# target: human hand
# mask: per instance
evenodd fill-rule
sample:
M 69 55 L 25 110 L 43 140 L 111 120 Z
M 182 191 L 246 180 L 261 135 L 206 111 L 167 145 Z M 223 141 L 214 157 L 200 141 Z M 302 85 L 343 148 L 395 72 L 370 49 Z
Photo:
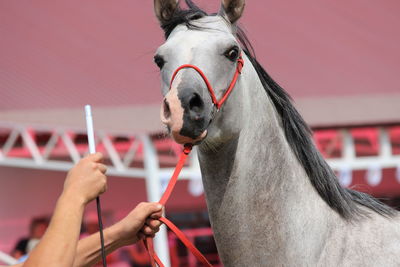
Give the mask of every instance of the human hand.
M 70 195 L 74 198 L 82 201 L 85 205 L 101 194 L 105 192 L 107 188 L 107 178 L 105 174 L 107 170 L 107 167 L 101 163 L 103 159 L 103 155 L 100 153 L 94 153 L 96 154 L 91 154 L 82 159 L 68 172 L 64 185 L 63 195 Z
M 158 230 L 162 222 L 158 220 L 162 215 L 162 205 L 158 203 L 154 203 L 142 202 L 135 207 L 126 217 L 113 226 L 117 228 L 120 236 L 120 241 L 125 245 L 129 245 L 135 243 L 141 239 L 143 239 L 147 236 L 153 237 Z

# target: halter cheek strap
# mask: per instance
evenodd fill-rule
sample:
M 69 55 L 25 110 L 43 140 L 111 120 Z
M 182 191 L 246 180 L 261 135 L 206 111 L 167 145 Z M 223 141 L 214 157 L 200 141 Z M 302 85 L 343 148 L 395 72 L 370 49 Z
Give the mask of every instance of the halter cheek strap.
M 235 85 L 244 65 L 244 61 L 242 57 L 242 55 L 241 54 L 237 60 L 237 65 L 235 73 L 233 78 L 229 86 L 220 100 L 218 101 L 216 97 L 215 92 L 212 87 L 206 76 L 202 71 L 201 69 L 194 65 L 188 64 L 181 65 L 181 66 L 176 69 L 172 76 L 170 84 L 170 89 L 176 76 L 180 70 L 187 68 L 191 68 L 198 72 L 198 73 L 202 78 L 206 85 L 210 94 L 213 103 L 217 108 L 217 110 L 219 110 L 228 97 Z

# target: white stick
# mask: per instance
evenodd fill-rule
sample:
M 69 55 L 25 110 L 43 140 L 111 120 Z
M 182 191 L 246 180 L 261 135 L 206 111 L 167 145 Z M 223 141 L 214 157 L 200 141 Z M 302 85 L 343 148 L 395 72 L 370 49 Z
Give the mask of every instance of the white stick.
M 9 265 L 17 264 L 18 262 L 18 261 L 9 255 L 1 251 L 0 252 L 0 262 L 3 262 Z
M 92 116 L 91 107 L 90 105 L 86 105 L 85 107 L 86 121 L 87 133 L 89 148 L 89 153 L 92 154 L 96 153 L 95 142 L 93 124 L 93 120 Z
M 91 112 L 91 106 L 86 104 L 85 108 L 86 120 L 87 133 L 89 148 L 89 153 L 92 154 L 96 153 L 95 142 L 93 124 L 93 120 Z M 107 267 L 105 248 L 104 244 L 103 227 L 101 211 L 101 207 L 99 195 L 96 199 L 98 218 L 99 231 L 100 235 L 101 253 L 102 257 L 103 267 Z

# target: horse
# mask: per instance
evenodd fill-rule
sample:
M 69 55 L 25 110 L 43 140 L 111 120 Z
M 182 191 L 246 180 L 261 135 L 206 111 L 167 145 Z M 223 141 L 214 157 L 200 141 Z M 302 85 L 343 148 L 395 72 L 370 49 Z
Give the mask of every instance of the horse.
M 219 254 L 224 266 L 400 266 L 400 217 L 398 212 L 366 194 L 341 187 L 335 175 L 313 143 L 311 131 L 294 106 L 290 97 L 270 76 L 257 60 L 250 42 L 237 23 L 243 12 L 245 0 L 222 0 L 221 8 L 217 14 L 207 14 L 190 0 L 186 0 L 187 9 L 182 8 L 177 0 L 154 0 L 154 11 L 165 34 L 166 41 L 157 50 L 153 60 L 160 69 L 161 87 L 164 98 L 161 107 L 161 120 L 167 127 L 174 140 L 181 144 L 192 144 L 197 146 L 198 153 L 209 216 Z M 222 99 L 237 72 L 238 77 L 229 96 L 221 107 L 214 99 Z

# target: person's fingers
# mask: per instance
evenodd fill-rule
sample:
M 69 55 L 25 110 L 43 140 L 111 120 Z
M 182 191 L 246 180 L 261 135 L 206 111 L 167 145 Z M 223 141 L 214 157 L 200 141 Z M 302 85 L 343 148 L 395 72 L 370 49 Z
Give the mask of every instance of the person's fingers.
M 139 215 L 141 219 L 144 220 L 148 217 L 154 213 L 161 212 L 163 207 L 161 204 L 157 203 L 151 203 L 141 202 L 137 207 L 138 217 Z
M 150 218 L 155 219 L 160 219 L 158 218 L 162 217 L 163 210 L 161 210 L 159 211 L 154 213 L 150 215 Z
M 155 232 L 153 229 L 146 225 L 142 228 L 142 232 L 147 236 L 154 234 Z
M 107 172 L 107 166 L 101 163 L 97 163 L 97 166 L 100 171 L 104 174 Z
M 99 194 L 102 194 L 106 192 L 108 188 L 107 184 L 106 183 L 100 191 Z
M 158 230 L 161 225 L 161 221 L 152 219 L 147 219 L 146 221 L 146 225 L 153 229 L 154 230 Z
M 149 237 L 154 238 L 155 237 L 155 233 L 149 234 L 150 235 L 145 234 L 142 232 L 140 232 L 140 234 L 142 237 L 142 239 L 145 239 Z
M 98 152 L 96 152 L 96 153 L 88 155 L 87 158 L 95 162 L 102 162 L 104 157 L 102 153 Z
M 94 193 L 97 193 L 96 197 L 101 194 L 102 194 L 107 191 L 108 187 L 107 180 L 107 176 L 104 174 L 98 171 L 94 177 L 95 180 L 92 180 L 92 190 L 90 190 Z
M 163 206 L 159 203 L 149 203 L 147 210 L 148 216 L 154 213 L 161 212 L 162 212 Z

